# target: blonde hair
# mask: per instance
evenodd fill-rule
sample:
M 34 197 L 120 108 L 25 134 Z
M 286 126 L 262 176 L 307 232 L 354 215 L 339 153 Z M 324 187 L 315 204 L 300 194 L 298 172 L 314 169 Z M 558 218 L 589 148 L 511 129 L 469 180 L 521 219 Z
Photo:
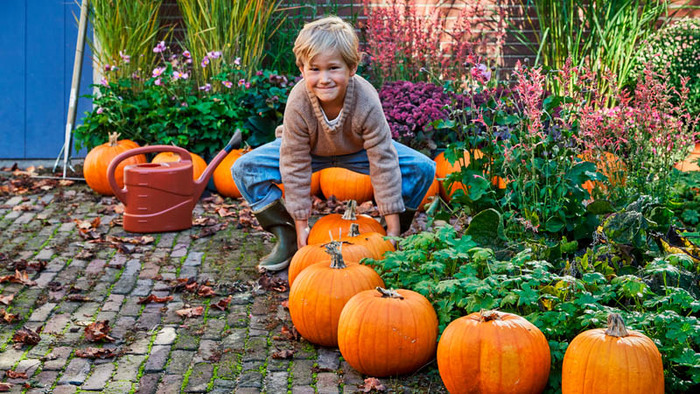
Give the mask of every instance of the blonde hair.
M 304 63 L 308 62 L 320 53 L 334 50 L 338 50 L 344 61 L 351 69 L 357 67 L 360 61 L 361 57 L 359 50 L 359 41 L 354 29 L 349 23 L 336 16 L 330 16 L 305 24 L 297 38 L 293 49 L 296 59 L 296 63 L 298 67 L 303 68 Z

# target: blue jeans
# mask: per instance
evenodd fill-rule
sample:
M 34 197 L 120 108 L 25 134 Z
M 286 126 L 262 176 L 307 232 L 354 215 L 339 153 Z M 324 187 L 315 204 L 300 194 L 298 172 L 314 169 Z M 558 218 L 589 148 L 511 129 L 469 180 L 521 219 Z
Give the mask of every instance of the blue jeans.
M 254 212 L 259 211 L 283 196 L 282 192 L 274 183 L 281 183 L 281 176 L 279 168 L 279 154 L 281 142 L 281 137 L 276 140 L 261 146 L 241 156 L 234 164 L 231 169 L 233 178 L 237 187 Z M 393 143 L 396 149 L 402 178 L 402 196 L 406 207 L 410 209 L 417 209 L 433 181 L 435 174 L 436 163 L 424 155 L 395 141 Z M 312 155 L 312 172 L 316 172 L 328 167 L 340 167 L 364 174 L 369 174 L 369 161 L 365 149 L 356 153 L 338 156 L 320 156 Z

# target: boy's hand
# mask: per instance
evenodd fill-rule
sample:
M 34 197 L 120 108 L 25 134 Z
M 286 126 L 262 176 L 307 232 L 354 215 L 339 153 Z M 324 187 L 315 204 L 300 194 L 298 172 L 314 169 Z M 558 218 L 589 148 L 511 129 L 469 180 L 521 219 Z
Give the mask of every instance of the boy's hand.
M 295 220 L 295 226 L 297 238 L 297 244 L 298 250 L 307 245 L 308 236 L 311 229 L 308 226 L 308 220 Z
M 400 222 L 398 214 L 389 214 L 384 217 L 385 221 L 387 225 L 387 236 L 396 236 L 396 237 L 400 236 Z M 391 239 L 392 246 L 396 247 L 396 241 Z

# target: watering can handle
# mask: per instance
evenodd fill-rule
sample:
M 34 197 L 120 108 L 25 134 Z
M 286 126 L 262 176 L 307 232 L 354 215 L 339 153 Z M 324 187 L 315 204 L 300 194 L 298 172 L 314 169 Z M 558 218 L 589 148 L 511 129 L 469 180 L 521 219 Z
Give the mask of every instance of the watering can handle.
M 126 201 L 125 188 L 121 189 L 116 182 L 115 173 L 118 166 L 121 162 L 130 157 L 140 154 L 152 152 L 171 152 L 179 154 L 181 161 L 192 161 L 192 157 L 188 151 L 180 147 L 168 145 L 154 145 L 131 149 L 121 153 L 114 158 L 110 163 L 107 170 L 107 178 L 112 190 L 120 201 L 124 202 Z

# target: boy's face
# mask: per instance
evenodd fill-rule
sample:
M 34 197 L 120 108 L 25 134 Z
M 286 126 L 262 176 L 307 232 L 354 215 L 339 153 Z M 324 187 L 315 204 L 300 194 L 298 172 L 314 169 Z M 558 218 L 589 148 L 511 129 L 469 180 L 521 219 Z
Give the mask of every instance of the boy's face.
M 350 79 L 356 73 L 356 67 L 351 68 L 347 65 L 337 50 L 327 53 L 318 54 L 307 62 L 300 69 L 307 88 L 310 91 L 320 100 L 322 104 L 331 106 L 333 108 L 342 108 L 347 87 Z

